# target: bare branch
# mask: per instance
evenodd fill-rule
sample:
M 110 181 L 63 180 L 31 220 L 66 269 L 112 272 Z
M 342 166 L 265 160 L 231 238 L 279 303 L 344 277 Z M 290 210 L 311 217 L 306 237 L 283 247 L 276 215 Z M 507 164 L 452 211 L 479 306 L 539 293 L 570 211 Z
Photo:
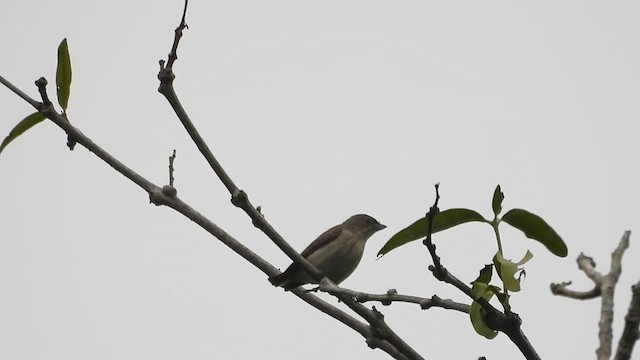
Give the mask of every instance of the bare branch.
M 439 212 L 438 203 L 440 198 L 439 191 L 439 183 L 436 183 L 434 187 L 435 187 L 436 197 L 434 203 L 429 210 L 425 216 L 427 220 L 427 235 L 423 242 L 423 243 L 428 249 L 433 261 L 434 267 L 432 271 L 434 275 L 437 279 L 442 280 L 446 275 L 447 270 L 441 265 L 439 257 L 436 252 L 436 247 L 431 238 L 432 232 L 433 222 L 435 217 Z
M 423 360 L 423 358 L 389 327 L 384 320 L 384 316 L 374 306 L 371 310 L 359 303 L 349 296 L 342 294 L 335 294 L 336 297 L 370 324 L 371 329 L 372 339 L 366 339 L 369 346 L 376 343 L 378 338 L 387 341 L 395 347 L 398 351 L 411 360 Z M 336 286 L 331 280 L 325 277 L 319 283 L 320 288 L 331 288 Z
M 594 282 L 595 288 L 589 291 L 583 292 L 572 291 L 567 288 L 572 282 L 566 282 L 559 284 L 551 284 L 551 290 L 553 294 L 583 300 L 601 296 L 601 311 L 599 325 L 599 346 L 596 352 L 598 360 L 609 360 L 612 352 L 612 332 L 614 297 L 614 291 L 622 270 L 621 263 L 622 257 L 624 253 L 629 246 L 630 231 L 626 231 L 623 235 L 617 247 L 613 252 L 611 256 L 611 266 L 608 275 L 603 275 L 595 270 L 595 261 L 591 258 L 581 253 L 577 258 L 578 267 Z
M 597 286 L 593 289 L 585 292 L 571 290 L 566 287 L 572 284 L 570 281 L 557 284 L 553 282 L 550 286 L 551 290 L 554 295 L 558 295 L 579 300 L 585 300 L 592 299 L 601 295 L 601 289 Z
M 601 286 L 599 285 L 603 280 L 603 275 L 599 273 L 599 272 L 595 270 L 596 264 L 592 258 L 581 253 L 577 258 L 578 268 L 584 272 L 586 276 L 594 282 L 597 286 Z
M 625 317 L 625 326 L 619 341 L 618 346 L 614 360 L 630 360 L 634 345 L 640 336 L 640 282 L 639 282 L 631 287 L 632 293 L 632 297 L 627 314 Z
M 469 313 L 469 305 L 452 301 L 448 299 L 442 299 L 436 295 L 429 298 L 425 298 L 414 296 L 398 294 L 395 289 L 388 290 L 386 294 L 371 294 L 352 290 L 333 285 L 328 285 L 324 282 L 320 290 L 336 296 L 341 295 L 349 296 L 359 303 L 363 303 L 372 301 L 379 302 L 383 305 L 387 306 L 395 302 L 413 303 L 419 305 L 421 309 L 425 310 L 434 307 L 459 311 L 465 313 Z
M 174 149 L 172 154 L 169 158 L 169 186 L 173 187 L 174 185 L 174 163 L 176 156 L 176 150 Z
M 601 314 L 599 324 L 599 337 L 600 345 L 596 352 L 598 360 L 606 360 L 610 359 L 612 351 L 612 337 L 613 339 L 612 327 L 614 311 L 614 291 L 621 272 L 621 260 L 623 255 L 629 244 L 630 231 L 626 231 L 623 236 L 618 246 L 612 254 L 612 260 L 609 274 L 605 276 L 601 286 L 602 297 Z
M 172 73 L 173 64 L 178 59 L 177 53 L 177 49 L 184 30 L 189 28 L 186 22 L 186 14 L 188 7 L 188 0 L 185 0 L 182 16 L 180 23 L 174 32 L 174 41 L 165 66 L 164 60 L 160 62 L 161 67 L 161 71 L 159 77 L 163 75 L 170 77 L 172 81 L 174 77 Z
M 188 133 L 213 170 L 230 193 L 232 204 L 242 209 L 249 215 L 253 224 L 269 237 L 280 249 L 296 263 L 317 280 L 329 280 L 294 249 L 281 236 L 266 220 L 259 209 L 252 205 L 246 193 L 238 188 L 213 154 L 182 106 L 173 86 L 174 75 L 172 67 L 177 56 L 177 47 L 182 34 L 182 30 L 186 28 L 185 17 L 187 3 L 185 0 L 185 12 L 180 24 L 177 29 L 169 59 L 166 66 L 161 62 L 161 67 L 158 77 L 160 84 L 158 91 L 163 94 L 172 107 Z M 361 332 L 367 339 L 369 347 L 379 347 L 400 359 L 423 359 L 381 320 L 382 315 L 375 311 L 370 310 L 348 297 L 341 295 L 338 298 L 370 324 L 372 331 L 366 336 Z M 379 332 L 382 336 L 376 336 Z
M 630 236 L 630 231 L 625 231 L 618 246 L 614 251 L 611 256 L 612 258 L 609 276 L 614 277 L 616 282 L 619 279 L 622 269 L 621 265 L 622 257 L 629 246 Z
M 266 220 L 263 216 L 250 201 L 246 193 L 238 188 L 213 154 L 182 106 L 173 86 L 174 75 L 171 67 L 177 57 L 177 49 L 179 41 L 182 35 L 182 31 L 186 26 L 184 17 L 176 30 L 176 34 L 167 66 L 162 66 L 158 75 L 160 81 L 159 92 L 164 95 L 195 144 L 212 169 L 231 194 L 231 202 L 245 211 L 251 219 L 253 224 L 269 237 L 284 253 L 318 281 L 323 277 L 322 273 L 316 269 L 291 246 L 284 239 Z
M 56 112 L 51 103 L 45 107 L 40 103 L 34 102 L 41 112 L 80 144 L 112 167 L 118 172 L 139 186 L 149 194 L 150 202 L 158 206 L 163 205 L 174 209 L 200 226 L 238 254 L 269 276 L 280 274 L 279 270 L 256 254 L 215 224 L 177 197 L 177 193 L 172 186 L 165 186 L 161 188 L 138 174 L 100 147 L 78 129 L 70 124 L 64 116 Z M 396 347 L 405 343 L 389 329 L 383 327 L 385 333 L 395 344 L 376 336 L 371 326 L 360 321 L 336 307 L 305 291 L 301 288 L 291 291 L 301 299 L 317 309 L 341 322 L 362 335 L 370 346 L 382 349 L 396 359 L 403 360 L 422 359 L 418 357 L 408 357 Z M 46 96 L 46 80 L 39 85 Z M 363 307 L 360 311 L 368 311 L 367 316 L 371 318 L 371 311 Z M 354 300 L 344 299 L 345 303 L 353 305 Z M 406 348 L 401 350 L 407 352 Z
M 0 82 L 13 92 L 35 108 L 39 110 L 41 106 L 41 104 L 16 87 L 10 82 L 5 79 L 1 76 L 0 77 Z

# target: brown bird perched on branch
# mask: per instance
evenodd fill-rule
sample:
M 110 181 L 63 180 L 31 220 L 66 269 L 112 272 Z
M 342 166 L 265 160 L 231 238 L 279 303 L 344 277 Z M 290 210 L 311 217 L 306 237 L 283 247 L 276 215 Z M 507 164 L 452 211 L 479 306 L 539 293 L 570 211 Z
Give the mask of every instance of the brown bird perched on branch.
M 323 233 L 300 254 L 334 283 L 339 284 L 347 278 L 356 268 L 362 258 L 366 241 L 376 232 L 387 227 L 370 216 L 362 213 L 351 217 L 341 224 L 337 225 Z M 268 278 L 274 286 L 281 286 L 287 291 L 302 285 L 317 282 L 297 264 L 294 262 L 281 274 Z

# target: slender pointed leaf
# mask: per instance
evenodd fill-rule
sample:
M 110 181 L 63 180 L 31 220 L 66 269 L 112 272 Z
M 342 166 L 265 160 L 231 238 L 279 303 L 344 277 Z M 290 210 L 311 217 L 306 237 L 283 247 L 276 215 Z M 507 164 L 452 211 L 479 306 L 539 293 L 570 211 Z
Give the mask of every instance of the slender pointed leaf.
M 58 47 L 58 61 L 56 75 L 56 81 L 58 102 L 63 110 L 66 111 L 70 94 L 70 88 L 72 76 L 71 64 L 66 37 Z
M 566 245 L 560 236 L 556 233 L 554 229 L 549 225 L 539 216 L 522 209 L 512 209 L 505 214 L 502 218 L 503 221 L 524 232 L 527 237 L 540 242 L 555 255 L 561 257 L 567 256 L 568 250 Z
M 502 203 L 504 199 L 504 194 L 502 193 L 500 185 L 497 185 L 496 189 L 495 189 L 492 201 L 492 207 L 493 211 L 496 216 L 502 211 Z
M 4 140 L 0 146 L 0 154 L 6 146 L 12 141 L 29 129 L 46 118 L 43 114 L 37 112 L 28 116 L 17 124 L 11 131 L 10 133 Z
M 432 234 L 467 222 L 478 221 L 487 222 L 480 214 L 472 210 L 460 208 L 445 210 L 439 213 L 434 217 L 433 224 Z M 426 237 L 428 224 L 426 218 L 421 218 L 409 226 L 394 235 L 383 247 L 377 254 L 379 257 L 384 255 L 392 250 L 409 242 Z

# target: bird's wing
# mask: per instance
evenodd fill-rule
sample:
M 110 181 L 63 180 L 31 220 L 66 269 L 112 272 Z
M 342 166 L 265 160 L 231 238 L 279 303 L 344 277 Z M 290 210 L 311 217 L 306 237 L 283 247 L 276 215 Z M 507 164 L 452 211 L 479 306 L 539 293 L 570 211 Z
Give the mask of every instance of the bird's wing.
M 341 234 L 342 230 L 341 225 L 336 225 L 322 234 L 315 240 L 306 248 L 302 251 L 301 255 L 306 258 L 309 255 L 326 244 L 330 242 L 336 238 Z

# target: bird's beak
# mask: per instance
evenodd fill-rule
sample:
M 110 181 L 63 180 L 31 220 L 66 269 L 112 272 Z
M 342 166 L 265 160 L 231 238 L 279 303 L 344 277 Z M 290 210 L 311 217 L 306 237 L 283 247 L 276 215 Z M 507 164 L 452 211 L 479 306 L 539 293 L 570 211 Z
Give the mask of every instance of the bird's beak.
M 387 226 L 380 223 L 378 223 L 375 227 L 376 231 L 379 231 L 385 229 Z

